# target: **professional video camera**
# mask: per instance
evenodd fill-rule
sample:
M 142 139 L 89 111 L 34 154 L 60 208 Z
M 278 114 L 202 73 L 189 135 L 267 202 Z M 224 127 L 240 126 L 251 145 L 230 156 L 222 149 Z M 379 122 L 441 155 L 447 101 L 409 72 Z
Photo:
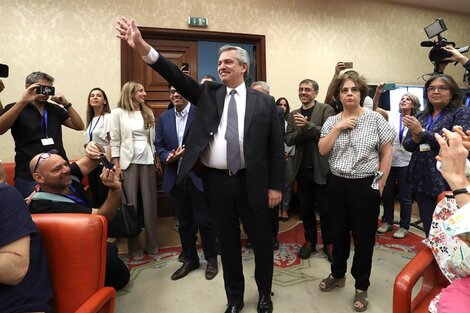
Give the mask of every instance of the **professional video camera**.
M 445 38 L 440 35 L 447 30 L 447 26 L 442 18 L 438 18 L 432 23 L 424 29 L 429 40 L 437 35 L 437 41 L 430 41 L 432 40 L 423 41 L 419 44 L 423 47 L 432 47 L 429 53 L 429 57 L 430 61 L 434 64 L 434 73 L 442 74 L 444 66 L 440 65 L 445 65 L 452 61 L 443 60 L 453 55 L 451 53 L 441 48 L 449 45 L 456 46 L 454 42 L 449 41 Z M 457 49 L 460 53 L 464 53 L 469 51 L 470 46 L 465 46 Z

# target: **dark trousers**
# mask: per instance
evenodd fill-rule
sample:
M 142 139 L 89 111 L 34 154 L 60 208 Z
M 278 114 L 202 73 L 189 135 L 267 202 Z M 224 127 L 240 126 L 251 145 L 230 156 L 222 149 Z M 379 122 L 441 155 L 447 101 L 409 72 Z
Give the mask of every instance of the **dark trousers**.
M 428 237 L 432 221 L 432 217 L 434 212 L 434 210 L 437 204 L 437 197 L 433 196 L 420 192 L 416 192 L 416 198 L 419 210 L 420 217 L 422 222 L 426 238 Z
M 302 166 L 297 174 L 298 190 L 298 195 L 300 207 L 300 211 L 303 222 L 305 240 L 317 244 L 317 221 L 315 213 L 315 203 L 317 204 L 319 211 L 322 240 L 324 245 L 327 245 L 331 243 L 331 238 L 328 214 L 329 214 L 326 190 L 326 185 L 320 185 L 316 183 L 313 178 L 313 168 L 302 168 Z
M 88 180 L 90 189 L 92 194 L 94 207 L 93 205 L 93 207 L 98 208 L 104 203 L 107 198 L 108 193 L 108 189 L 102 182 L 100 176 L 102 172 L 103 167 L 104 166 L 100 165 L 97 167 L 92 171 L 88 174 Z
M 272 236 L 273 240 L 277 238 L 277 236 L 279 229 L 279 211 L 280 205 L 276 205 L 274 208 L 270 209 L 271 213 L 271 220 L 272 232 Z
M 171 200 L 175 210 L 176 215 L 180 224 L 178 229 L 182 246 L 183 254 L 188 261 L 199 263 L 199 258 L 197 252 L 196 241 L 197 239 L 196 234 L 199 229 L 205 259 L 208 260 L 217 256 L 216 251 L 215 233 L 213 225 L 213 217 L 207 205 L 204 193 L 197 189 L 190 177 L 186 176 L 180 184 L 176 185 L 170 193 Z
M 214 212 L 222 254 L 221 255 L 225 288 L 229 305 L 239 304 L 243 301 L 244 287 L 244 280 L 242 264 L 240 233 L 240 220 L 242 221 L 244 229 L 248 236 L 252 245 L 255 257 L 255 278 L 260 296 L 271 293 L 273 270 L 273 252 L 271 222 L 271 210 L 267 207 L 255 209 L 251 207 L 248 201 L 246 182 L 246 176 L 242 170 L 235 176 L 229 176 L 227 171 L 217 170 L 206 168 L 203 179 L 209 207 Z
M 408 185 L 407 178 L 407 172 L 408 167 L 392 167 L 391 168 L 383 193 L 383 199 L 384 213 L 381 221 L 393 224 L 394 216 L 395 188 L 395 182 L 398 181 L 398 193 L 400 204 L 400 227 L 407 229 L 409 229 L 411 216 L 412 204 L 412 200 L 411 191 Z
M 370 177 L 359 179 L 346 179 L 329 173 L 327 177 L 328 194 L 332 221 L 331 226 L 333 245 L 333 251 L 334 263 L 330 264 L 333 277 L 338 278 L 344 277 L 347 270 L 347 263 L 350 253 L 351 234 L 353 239 L 355 248 L 351 272 L 355 280 L 355 288 L 362 290 L 367 290 L 370 284 L 369 280 L 372 266 L 372 259 L 378 222 L 380 199 L 379 191 L 371 188 L 371 185 L 374 177 Z
M 105 282 L 105 286 L 113 287 L 117 290 L 121 289 L 126 286 L 130 278 L 130 273 L 127 267 L 123 262 L 118 256 L 118 249 L 116 245 L 107 242 L 107 254 L 106 265 Z

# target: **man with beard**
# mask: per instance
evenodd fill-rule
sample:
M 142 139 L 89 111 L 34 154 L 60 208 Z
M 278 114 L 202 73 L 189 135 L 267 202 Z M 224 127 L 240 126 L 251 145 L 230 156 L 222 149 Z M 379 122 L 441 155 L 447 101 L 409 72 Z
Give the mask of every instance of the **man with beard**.
M 285 141 L 287 145 L 291 146 L 295 145 L 295 153 L 293 161 L 293 166 L 292 175 L 297 178 L 300 207 L 301 214 L 305 231 L 304 235 L 306 241 L 299 251 L 299 256 L 303 259 L 308 259 L 312 253 L 316 251 L 317 237 L 317 224 L 315 212 L 315 205 L 319 207 L 320 215 L 321 231 L 323 243 L 323 250 L 330 262 L 332 262 L 332 250 L 328 224 L 328 213 L 326 195 L 326 175 L 329 169 L 328 161 L 328 157 L 319 155 L 318 144 L 322 126 L 326 119 L 334 114 L 334 110 L 328 105 L 319 102 L 315 100 L 318 94 L 318 83 L 310 79 L 305 79 L 300 82 L 298 92 L 299 98 L 302 104 L 302 108 L 292 111 L 289 116 L 288 124 L 285 136 Z

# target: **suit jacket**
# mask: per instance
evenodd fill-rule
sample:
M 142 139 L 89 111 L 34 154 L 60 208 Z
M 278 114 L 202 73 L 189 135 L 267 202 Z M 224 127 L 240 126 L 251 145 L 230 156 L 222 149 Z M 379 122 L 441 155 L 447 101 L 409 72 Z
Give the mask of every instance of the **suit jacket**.
M 243 148 L 246 168 L 246 184 L 249 204 L 255 209 L 266 207 L 268 202 L 267 189 L 283 190 L 284 163 L 282 135 L 277 110 L 273 97 L 247 87 Z M 202 85 L 180 71 L 177 66 L 168 60 L 161 54 L 158 60 L 150 66 L 156 71 L 181 93 L 187 100 L 198 107 L 197 115 L 194 119 L 188 137 L 188 144 L 181 163 L 177 181 L 179 182 L 193 167 L 197 161 L 200 154 L 206 147 L 217 131 L 223 110 L 226 93 L 226 86 L 216 82 L 207 82 Z
M 293 159 L 293 168 L 289 182 L 293 182 L 301 165 L 302 158 L 304 154 L 304 149 L 305 145 L 301 144 L 307 139 L 307 147 L 312 151 L 313 177 L 316 184 L 326 184 L 326 176 L 329 170 L 328 156 L 322 156 L 319 154 L 318 143 L 320 136 L 322 126 L 328 117 L 332 116 L 335 112 L 331 106 L 316 101 L 311 115 L 305 128 L 301 129 L 295 125 L 294 115 L 300 112 L 300 109 L 293 110 L 289 115 L 287 129 L 284 136 L 286 145 L 291 146 L 295 145 L 295 153 Z
M 174 188 L 177 179 L 178 165 L 178 160 L 170 163 L 166 163 L 166 160 L 170 152 L 178 148 L 178 139 L 176 127 L 175 108 L 173 108 L 160 115 L 156 130 L 155 141 L 155 145 L 158 156 L 163 164 L 165 164 L 163 179 L 163 191 L 170 192 Z M 197 110 L 195 106 L 191 105 L 188 115 L 183 137 L 183 145 L 187 144 L 188 133 Z M 202 179 L 196 175 L 192 170 L 188 174 L 199 191 L 203 191 Z
M 120 166 L 123 170 L 127 169 L 131 162 L 134 151 L 132 132 L 130 125 L 135 121 L 129 117 L 131 111 L 127 111 L 120 108 L 116 108 L 111 111 L 110 133 L 111 158 L 119 157 Z M 153 143 L 155 139 L 155 126 L 152 126 L 149 131 L 149 135 L 148 142 L 152 150 L 152 155 L 155 155 L 155 149 Z

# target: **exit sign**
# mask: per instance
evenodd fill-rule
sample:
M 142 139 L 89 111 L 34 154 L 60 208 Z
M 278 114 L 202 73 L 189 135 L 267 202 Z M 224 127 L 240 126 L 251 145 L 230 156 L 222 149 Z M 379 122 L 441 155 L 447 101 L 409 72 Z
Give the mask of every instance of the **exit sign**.
M 193 26 L 203 27 L 207 27 L 208 25 L 208 19 L 203 17 L 188 17 L 188 25 Z

